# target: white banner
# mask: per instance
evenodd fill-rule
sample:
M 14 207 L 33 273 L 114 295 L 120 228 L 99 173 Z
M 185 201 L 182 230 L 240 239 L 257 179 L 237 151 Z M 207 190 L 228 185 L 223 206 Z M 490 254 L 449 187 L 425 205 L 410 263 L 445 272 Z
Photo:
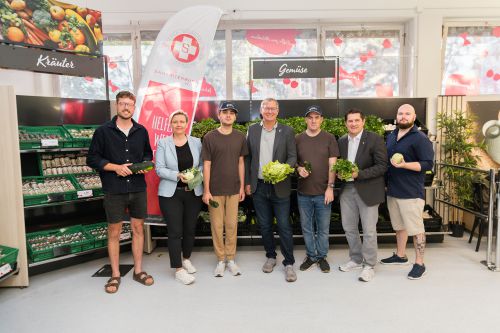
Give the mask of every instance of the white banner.
M 208 6 L 194 6 L 182 10 L 169 19 L 158 35 L 146 65 L 138 91 L 134 119 L 147 128 L 152 148 L 155 153 L 158 140 L 171 134 L 171 129 L 168 123 L 168 117 L 172 112 L 180 109 L 186 112 L 190 118 L 187 132 L 190 133 L 195 111 L 209 53 L 222 12 L 219 8 Z M 157 194 L 159 180 L 155 172 L 149 172 L 146 176 L 148 187 L 148 215 L 160 215 Z

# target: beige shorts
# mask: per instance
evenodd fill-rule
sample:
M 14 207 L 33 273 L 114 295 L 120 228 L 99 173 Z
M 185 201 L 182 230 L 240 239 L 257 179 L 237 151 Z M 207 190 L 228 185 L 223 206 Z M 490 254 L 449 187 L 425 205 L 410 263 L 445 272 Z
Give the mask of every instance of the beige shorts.
M 425 201 L 419 198 L 407 199 L 400 199 L 389 196 L 387 196 L 387 204 L 390 216 L 392 226 L 395 231 L 406 230 L 409 236 L 412 236 L 424 233 L 425 231 L 423 220 L 423 212 Z

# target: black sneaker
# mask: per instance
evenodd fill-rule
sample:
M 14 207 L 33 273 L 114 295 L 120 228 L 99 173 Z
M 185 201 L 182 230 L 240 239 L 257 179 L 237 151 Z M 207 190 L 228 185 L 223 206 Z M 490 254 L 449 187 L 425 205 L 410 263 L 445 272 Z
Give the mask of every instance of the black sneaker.
M 323 273 L 327 273 L 330 272 L 330 266 L 326 259 L 327 258 L 320 258 L 317 263 L 319 267 Z
M 426 270 L 425 265 L 420 265 L 415 263 L 413 266 L 412 270 L 408 273 L 408 279 L 415 280 L 421 279 L 426 273 Z
M 402 257 L 399 257 L 396 253 L 392 253 L 394 254 L 390 257 L 380 260 L 381 265 L 382 264 L 393 265 L 404 265 L 408 264 L 408 259 L 406 256 Z
M 300 266 L 299 268 L 301 271 L 305 271 L 309 269 L 313 265 L 317 262 L 308 257 L 306 257 L 303 262 Z

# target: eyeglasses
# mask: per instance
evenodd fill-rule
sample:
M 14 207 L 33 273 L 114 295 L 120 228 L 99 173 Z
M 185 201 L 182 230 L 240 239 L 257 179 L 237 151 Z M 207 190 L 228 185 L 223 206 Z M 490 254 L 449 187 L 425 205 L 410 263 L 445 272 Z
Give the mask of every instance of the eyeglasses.
M 118 105 L 121 107 L 131 107 L 131 108 L 135 107 L 135 103 L 128 103 L 122 102 L 118 102 Z
M 276 107 L 263 107 L 262 109 L 266 111 L 275 111 L 279 109 Z

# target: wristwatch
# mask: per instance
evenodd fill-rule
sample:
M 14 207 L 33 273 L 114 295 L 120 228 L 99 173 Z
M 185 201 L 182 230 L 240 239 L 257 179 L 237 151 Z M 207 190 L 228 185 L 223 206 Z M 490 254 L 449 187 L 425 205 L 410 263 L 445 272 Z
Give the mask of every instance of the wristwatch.
M 328 183 L 328 187 L 333 188 L 335 187 L 335 184 L 333 183 Z

